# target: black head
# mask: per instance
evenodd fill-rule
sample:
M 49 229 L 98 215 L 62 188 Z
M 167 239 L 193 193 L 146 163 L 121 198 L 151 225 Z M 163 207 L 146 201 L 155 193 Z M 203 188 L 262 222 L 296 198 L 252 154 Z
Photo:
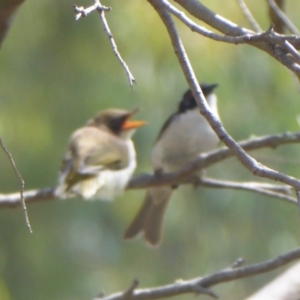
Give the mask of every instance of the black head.
M 125 135 L 127 137 L 132 135 L 134 131 L 132 130 L 144 125 L 145 125 L 145 121 L 133 120 L 128 120 L 139 110 L 136 109 L 129 111 L 118 109 L 108 109 L 99 113 L 95 118 L 88 121 L 87 126 L 94 126 L 111 132 L 116 135 L 122 135 L 124 136 L 124 132 L 129 132 L 130 134 Z
M 178 109 L 179 112 L 184 112 L 188 110 L 194 109 L 197 105 L 194 97 L 190 89 L 184 93 L 184 94 L 179 104 Z M 201 84 L 200 86 L 205 97 L 212 93 L 214 89 L 219 85 L 217 84 Z
M 117 135 L 121 132 L 123 124 L 124 124 L 129 117 L 130 117 L 131 113 L 127 111 L 119 109 L 108 109 L 99 113 L 95 118 L 88 121 L 87 125 L 90 126 L 94 126 L 100 128 L 107 129 Z

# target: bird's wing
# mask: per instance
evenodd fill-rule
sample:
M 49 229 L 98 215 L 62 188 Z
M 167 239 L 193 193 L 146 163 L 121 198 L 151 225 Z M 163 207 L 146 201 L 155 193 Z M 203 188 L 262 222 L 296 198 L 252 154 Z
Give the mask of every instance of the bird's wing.
M 127 166 L 129 162 L 129 157 L 128 148 L 126 141 L 111 134 L 103 130 L 91 127 L 85 127 L 76 131 L 72 136 L 64 158 L 61 170 L 61 181 L 65 184 L 68 189 L 79 182 L 88 182 L 104 169 L 116 170 L 121 169 Z
M 108 169 L 115 170 L 123 168 L 128 165 L 129 157 L 128 148 L 125 140 L 122 139 L 103 130 L 97 128 L 85 127 L 76 132 L 72 138 L 70 144 L 70 148 L 76 161 L 75 166 L 78 173 L 84 174 L 97 172 L 102 169 Z

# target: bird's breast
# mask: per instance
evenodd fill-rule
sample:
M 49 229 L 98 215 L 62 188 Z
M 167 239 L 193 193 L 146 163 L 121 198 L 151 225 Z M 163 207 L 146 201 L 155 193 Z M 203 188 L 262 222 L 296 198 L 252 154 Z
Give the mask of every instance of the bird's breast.
M 176 170 L 195 159 L 199 153 L 206 152 L 215 148 L 218 143 L 218 138 L 204 117 L 200 115 L 197 109 L 194 109 L 181 114 L 176 115 L 172 122 L 161 136 L 154 147 L 152 153 L 152 164 L 154 169 L 162 169 L 166 172 L 171 172 Z
M 100 172 L 96 179 L 101 187 L 99 188 L 97 192 L 93 198 L 99 198 L 103 200 L 111 200 L 120 195 L 126 187 L 136 167 L 136 155 L 133 143 L 131 140 L 128 140 L 128 153 L 129 157 L 127 166 L 121 169 L 115 170 L 104 170 Z

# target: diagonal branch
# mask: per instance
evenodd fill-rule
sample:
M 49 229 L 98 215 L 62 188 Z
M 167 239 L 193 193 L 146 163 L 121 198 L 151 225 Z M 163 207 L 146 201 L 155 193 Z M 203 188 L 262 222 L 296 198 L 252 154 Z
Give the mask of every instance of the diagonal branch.
M 253 192 L 265 195 L 271 197 L 286 201 L 286 202 L 294 205 L 297 204 L 297 199 L 286 194 L 286 192 L 291 192 L 291 189 L 282 189 L 286 187 L 284 186 L 272 185 L 254 182 L 237 182 L 221 180 L 214 179 L 204 177 L 206 178 L 199 178 L 196 183 L 202 186 L 212 188 L 233 189 L 237 190 L 241 190 Z
M 300 54 L 290 42 L 286 40 L 287 41 L 285 41 L 280 45 L 284 45 L 283 46 L 293 57 L 297 63 L 300 63 Z
M 300 258 L 300 248 L 293 250 L 285 253 L 275 258 L 259 263 L 243 267 L 231 267 L 217 272 L 213 274 L 202 277 L 189 280 L 179 280 L 174 283 L 154 288 L 148 288 L 131 290 L 130 299 L 133 300 L 145 300 L 160 299 L 177 296 L 184 294 L 196 294 L 206 293 L 213 297 L 217 297 L 209 288 L 215 285 L 226 282 L 236 280 L 261 274 L 275 270 L 291 262 Z M 96 299 L 100 300 L 126 300 L 126 291 L 124 292 L 120 292 Z
M 82 17 L 86 16 L 93 11 L 97 11 L 99 14 L 105 32 L 108 38 L 113 52 L 123 67 L 126 73 L 131 87 L 133 87 L 133 84 L 137 82 L 136 81 L 125 61 L 123 59 L 118 50 L 117 46 L 110 29 L 105 16 L 105 11 L 109 11 L 112 9 L 111 8 L 103 6 L 102 5 L 99 0 L 94 0 L 94 4 L 90 7 L 86 8 L 75 6 L 74 7 L 76 13 L 75 19 L 78 20 Z
M 25 221 L 30 233 L 32 233 L 32 230 L 29 219 L 26 205 L 24 195 L 24 187 L 25 183 L 17 167 L 11 154 L 4 144 L 0 136 L 0 145 L 3 150 L 7 156 L 12 167 L 19 180 L 20 184 L 19 202 L 21 203 L 25 216 Z
M 276 3 L 274 0 L 267 0 L 269 6 L 272 10 L 278 17 L 286 26 L 293 34 L 299 35 L 300 33 L 297 28 L 292 22 L 284 13 Z
M 259 25 L 256 21 L 255 19 L 248 8 L 244 0 L 237 0 L 240 7 L 243 13 L 253 28 L 256 32 L 260 32 L 262 31 Z
M 216 116 L 211 111 L 199 85 L 199 84 L 184 48 L 184 47 L 170 14 L 165 8 L 163 4 L 164 0 L 148 0 L 157 12 L 162 20 L 167 30 L 171 40 L 174 50 L 184 74 L 196 100 L 200 113 L 204 116 L 218 136 L 221 141 L 232 151 L 241 164 L 253 174 L 257 176 L 270 179 L 274 181 L 279 181 L 295 188 L 296 191 L 300 190 L 300 181 L 293 177 L 280 173 L 261 164 L 245 152 L 241 146 L 230 136 Z
M 273 24 L 274 28 L 274 32 L 275 31 L 279 33 L 284 33 L 285 31 L 285 27 L 286 27 L 283 21 L 279 18 L 277 14 L 272 7 L 268 4 L 269 8 L 268 6 L 269 17 L 271 22 L 269 23 Z M 279 8 L 283 11 L 284 11 L 285 0 L 275 0 L 275 2 Z M 268 2 L 268 1 L 269 0 L 265 1 Z

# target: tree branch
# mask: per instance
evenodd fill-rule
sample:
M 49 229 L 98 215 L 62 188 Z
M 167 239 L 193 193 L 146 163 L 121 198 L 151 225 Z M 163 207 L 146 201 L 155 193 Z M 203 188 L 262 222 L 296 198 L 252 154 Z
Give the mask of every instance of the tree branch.
M 275 258 L 259 263 L 243 267 L 232 267 L 222 270 L 211 275 L 206 276 L 189 280 L 179 280 L 174 283 L 154 288 L 137 289 L 131 290 L 130 299 L 133 300 L 149 300 L 167 298 L 189 293 L 196 294 L 206 293 L 216 297 L 216 295 L 208 289 L 215 285 L 226 282 L 257 275 L 272 271 L 300 258 L 300 248 L 299 248 L 283 254 Z M 120 292 L 96 299 L 107 300 L 126 300 L 126 292 Z
M 273 185 L 266 184 L 254 182 L 237 182 L 220 180 L 209 178 L 199 178 L 197 183 L 202 186 L 212 188 L 232 189 L 248 191 L 262 194 L 271 197 L 286 201 L 286 202 L 294 205 L 297 204 L 297 199 L 293 197 L 287 195 L 286 193 L 292 191 L 289 189 L 285 189 L 285 186 Z
M 173 0 L 176 2 L 189 12 L 190 14 L 226 35 L 226 36 L 230 36 L 239 37 L 249 35 L 251 36 L 254 32 L 245 28 L 239 26 L 210 10 L 197 0 Z M 277 44 L 273 44 L 267 40 L 258 40 L 260 41 L 250 39 L 247 43 L 258 48 L 266 52 L 296 74 L 300 76 L 300 66 L 287 56 L 285 49 L 281 46 Z M 165 0 L 161 0 L 159 5 L 164 5 L 169 1 Z M 300 47 L 298 41 L 296 48 Z
M 194 183 L 194 181 L 189 181 L 190 177 L 201 169 L 207 168 L 212 165 L 220 162 L 228 158 L 233 157 L 233 153 L 228 148 L 225 147 L 200 155 L 196 160 L 177 171 L 172 173 L 166 173 L 158 175 L 148 174 L 143 174 L 133 177 L 128 184 L 127 189 L 143 189 L 156 186 L 180 184 L 185 183 Z M 281 145 L 300 143 L 300 132 L 288 133 L 252 138 L 239 143 L 242 148 L 247 151 L 251 151 L 267 147 L 271 148 L 275 148 Z M 55 199 L 53 187 L 39 190 L 30 190 L 25 192 L 24 195 L 27 204 L 47 200 Z M 287 186 L 277 185 L 273 185 L 262 183 L 254 183 L 259 193 L 267 193 L 267 190 L 283 194 L 289 194 L 290 188 Z M 0 194 L 0 207 L 15 207 L 20 205 L 20 197 L 19 193 L 13 193 L 11 194 Z M 242 187 L 243 183 L 234 183 L 240 186 L 240 189 L 249 190 L 251 188 Z M 208 184 L 203 178 L 199 185 L 208 186 Z M 287 201 L 293 201 L 294 199 L 288 196 L 284 197 Z M 281 197 L 281 195 L 277 195 L 276 197 Z M 224 181 L 222 182 L 226 185 Z
M 267 42 L 271 44 L 276 44 L 280 45 L 285 49 L 287 53 L 290 53 L 295 60 L 300 64 L 300 56 L 299 52 L 295 48 L 295 46 L 299 48 L 300 38 L 294 35 L 284 35 L 276 33 L 271 26 L 267 31 L 261 32 L 257 34 L 253 33 L 248 33 L 241 36 L 234 37 L 225 35 L 221 35 L 208 30 L 205 28 L 197 24 L 189 18 L 182 12 L 168 2 L 163 0 L 163 4 L 166 9 L 184 23 L 188 27 L 194 32 L 196 32 L 204 36 L 214 40 L 232 44 L 241 44 L 257 42 Z M 296 71 L 299 70 L 297 66 Z M 294 67 L 291 68 L 295 71 Z M 279 51 L 279 49 L 276 50 Z
M 79 7 L 74 5 L 74 9 L 77 14 L 76 13 L 75 19 L 78 20 L 82 17 L 86 17 L 87 15 L 93 11 L 97 11 L 99 14 L 105 32 L 108 37 L 113 52 L 123 67 L 126 73 L 131 87 L 133 87 L 133 84 L 137 82 L 136 81 L 125 61 L 123 59 L 118 50 L 117 46 L 110 29 L 105 16 L 105 11 L 109 11 L 112 9 L 111 8 L 103 6 L 102 5 L 99 0 L 94 0 L 94 4 L 91 6 L 87 8 Z
M 256 32 L 260 32 L 262 31 L 259 25 L 256 21 L 255 19 L 248 8 L 244 0 L 237 0 L 240 7 L 243 13 L 253 28 Z
M 0 145 L 3 150 L 7 156 L 12 167 L 14 171 L 17 176 L 20 183 L 19 202 L 22 206 L 24 212 L 26 224 L 28 228 L 30 233 L 32 233 L 32 230 L 29 219 L 26 205 L 24 195 L 24 187 L 25 183 L 17 167 L 11 154 L 3 142 L 2 138 L 0 136 Z
M 196 77 L 176 28 L 170 14 L 166 9 L 164 5 L 165 0 L 147 0 L 150 2 L 161 18 L 169 34 L 174 50 L 184 74 L 196 100 L 200 112 L 205 118 L 216 133 L 221 141 L 232 151 L 241 164 L 253 174 L 260 177 L 282 182 L 295 188 L 296 191 L 300 190 L 300 181 L 293 177 L 280 173 L 261 164 L 245 152 L 241 146 L 229 135 L 219 120 L 211 111 L 199 85 L 198 81 Z
M 269 9 L 269 15 L 271 23 L 274 27 L 274 31 L 278 32 L 279 33 L 284 33 L 285 25 L 274 10 L 270 5 L 269 5 L 268 0 L 266 2 L 268 3 Z M 284 9 L 285 0 L 275 0 L 275 2 L 280 9 L 281 10 L 283 11 Z
M 298 35 L 300 34 L 298 30 L 294 24 L 291 21 L 284 13 L 276 3 L 274 0 L 267 0 L 269 6 L 272 10 L 277 16 L 285 25 L 292 33 Z
M 231 36 L 215 33 L 209 30 L 204 27 L 199 25 L 185 15 L 185 13 L 181 11 L 167 1 L 163 0 L 162 3 L 167 10 L 181 21 L 194 32 L 196 32 L 204 36 L 214 40 L 228 43 L 233 44 L 241 44 L 257 42 L 265 42 L 284 45 L 285 40 L 289 42 L 295 47 L 299 47 L 300 43 L 300 37 L 293 35 L 285 35 L 279 34 L 275 32 L 270 28 L 266 31 L 258 33 L 252 32 L 245 33 L 241 35 L 235 36 Z

